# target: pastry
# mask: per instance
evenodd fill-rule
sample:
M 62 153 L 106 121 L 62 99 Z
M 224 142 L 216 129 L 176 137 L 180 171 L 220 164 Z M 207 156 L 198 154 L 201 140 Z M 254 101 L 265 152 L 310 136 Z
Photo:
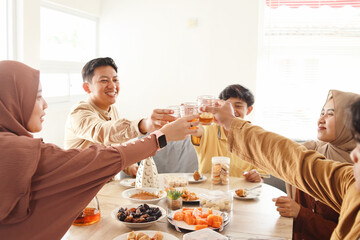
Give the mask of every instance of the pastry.
M 246 197 L 247 195 L 247 191 L 244 189 L 239 189 L 234 192 L 238 195 L 236 196 L 242 197 Z
M 194 180 L 197 181 L 199 180 L 201 176 L 200 175 L 198 171 L 196 170 L 193 175 Z

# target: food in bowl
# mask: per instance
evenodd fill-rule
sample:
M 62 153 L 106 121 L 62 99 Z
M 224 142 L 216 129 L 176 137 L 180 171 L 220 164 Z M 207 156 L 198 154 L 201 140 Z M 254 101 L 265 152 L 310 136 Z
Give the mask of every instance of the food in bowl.
M 132 198 L 136 199 L 145 200 L 156 199 L 161 197 L 159 193 L 157 194 L 145 191 L 142 191 L 138 192 L 130 196 L 130 198 Z
M 136 208 L 121 208 L 118 210 L 117 217 L 120 221 L 126 222 L 137 223 L 142 223 L 155 221 L 161 217 L 162 213 L 159 207 L 151 207 L 146 204 L 142 204 L 144 205 L 140 205 Z
M 216 191 L 208 191 L 210 192 L 200 194 L 200 206 L 206 208 L 211 208 L 215 210 L 226 212 L 230 213 L 232 211 L 233 203 L 233 197 L 232 193 L 228 192 Z
M 161 233 L 163 232 L 157 231 L 150 239 L 150 236 L 142 232 L 137 232 L 133 231 L 129 233 L 127 237 L 127 240 L 148 240 L 146 239 L 153 240 L 162 240 L 164 237 L 165 236 Z

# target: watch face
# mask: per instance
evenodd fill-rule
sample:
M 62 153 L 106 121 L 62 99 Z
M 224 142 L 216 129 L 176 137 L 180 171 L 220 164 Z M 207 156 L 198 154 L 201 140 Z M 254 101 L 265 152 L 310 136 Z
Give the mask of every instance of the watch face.
M 159 148 L 162 148 L 166 146 L 167 145 L 167 141 L 165 135 L 162 135 L 158 138 Z

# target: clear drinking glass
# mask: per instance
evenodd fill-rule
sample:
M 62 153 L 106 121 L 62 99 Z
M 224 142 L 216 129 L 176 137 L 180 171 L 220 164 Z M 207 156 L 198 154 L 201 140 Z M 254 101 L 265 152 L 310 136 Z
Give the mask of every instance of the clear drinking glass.
M 198 114 L 198 106 L 196 102 L 188 102 L 181 104 L 180 109 L 180 113 L 181 117 L 183 117 L 191 115 Z M 194 119 L 189 122 L 191 122 L 197 121 L 197 118 Z M 191 127 L 194 129 L 196 129 L 196 127 Z
M 178 105 L 170 105 L 172 106 L 168 106 L 167 109 L 173 110 L 174 112 L 173 114 L 169 114 L 172 116 L 176 118 L 180 118 L 180 106 Z
M 214 117 L 212 113 L 208 112 L 204 112 L 200 111 L 200 107 L 205 106 L 215 106 L 215 97 L 211 95 L 202 95 L 197 98 L 197 101 L 199 109 L 199 120 L 202 125 L 209 125 L 213 124 L 214 120 Z

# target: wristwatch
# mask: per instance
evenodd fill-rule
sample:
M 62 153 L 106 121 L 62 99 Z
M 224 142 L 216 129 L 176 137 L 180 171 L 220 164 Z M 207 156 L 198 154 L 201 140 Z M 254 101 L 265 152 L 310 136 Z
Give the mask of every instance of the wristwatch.
M 159 130 L 157 130 L 152 133 L 155 134 L 157 140 L 158 146 L 158 150 L 160 150 L 166 146 L 167 144 L 167 142 L 165 134 Z

